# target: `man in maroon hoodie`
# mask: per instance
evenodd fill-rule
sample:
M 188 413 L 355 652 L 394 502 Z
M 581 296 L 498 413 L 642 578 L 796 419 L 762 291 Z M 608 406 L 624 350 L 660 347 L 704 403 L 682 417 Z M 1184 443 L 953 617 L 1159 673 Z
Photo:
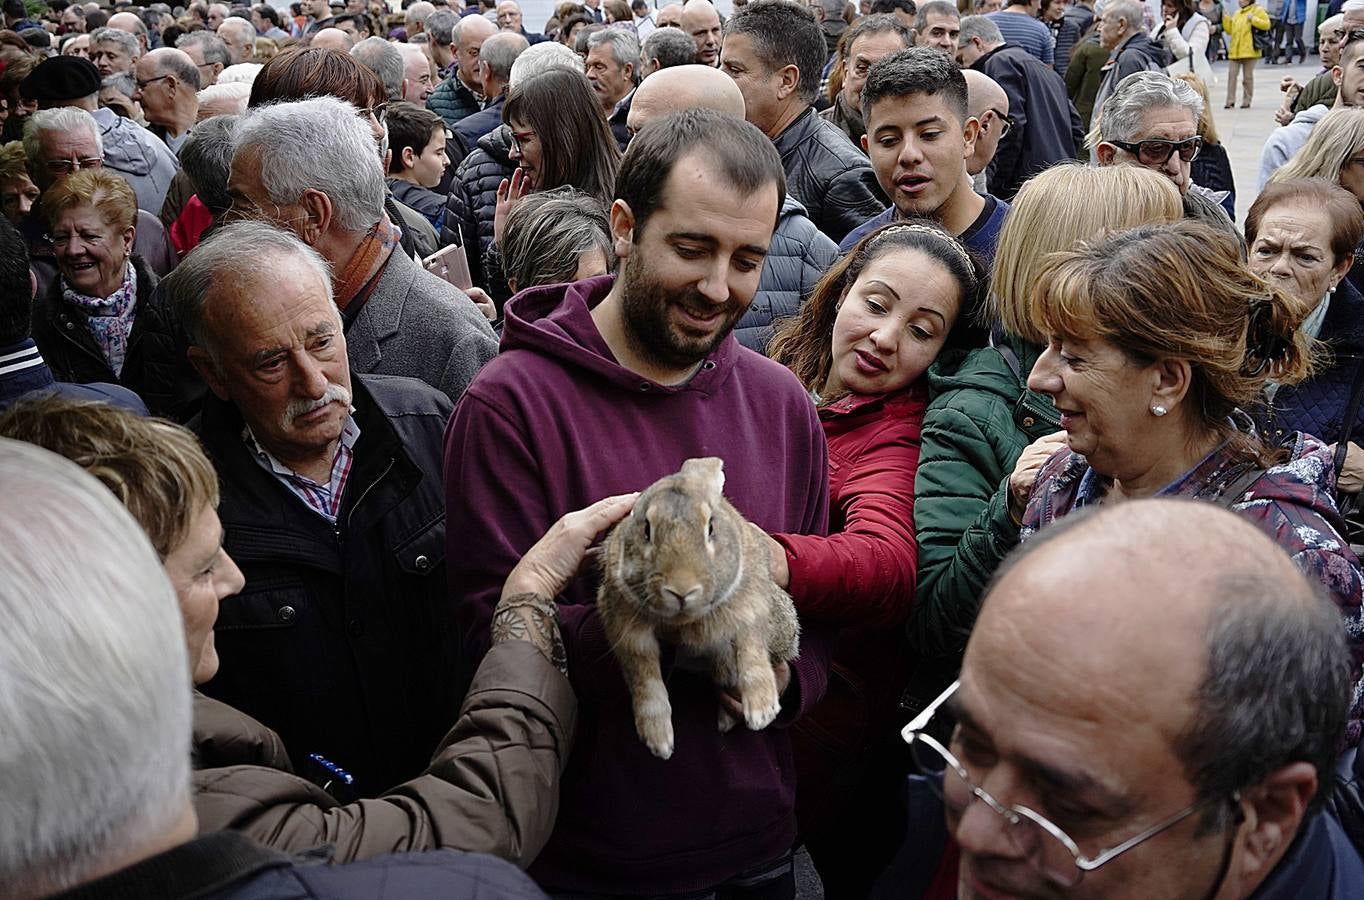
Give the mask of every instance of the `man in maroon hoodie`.
M 641 489 L 693 457 L 720 456 L 725 462 L 727 496 L 744 515 L 768 532 L 825 533 L 828 521 L 826 447 L 812 401 L 788 370 L 740 346 L 729 332 L 753 299 L 784 192 L 783 167 L 769 140 L 739 118 L 704 110 L 688 110 L 650 123 L 635 137 L 621 166 L 610 220 L 621 274 L 526 291 L 508 304 L 501 354 L 479 372 L 447 429 L 445 453 L 448 565 L 472 667 L 487 648 L 490 618 L 506 573 L 555 519 L 604 496 Z M 581 700 L 579 736 L 564 779 L 556 833 L 530 872 L 547 890 L 578 896 L 662 896 L 713 891 L 726 898 L 794 896 L 789 852 L 794 836 L 794 778 L 786 726 L 820 699 L 826 687 L 829 642 L 819 628 L 806 622 L 799 658 L 791 664 L 779 719 L 764 731 L 717 732 L 718 695 L 708 676 L 665 660 L 676 747 L 671 760 L 656 759 L 636 736 L 629 696 L 594 607 L 596 577 L 582 577 L 559 598 L 571 678 Z

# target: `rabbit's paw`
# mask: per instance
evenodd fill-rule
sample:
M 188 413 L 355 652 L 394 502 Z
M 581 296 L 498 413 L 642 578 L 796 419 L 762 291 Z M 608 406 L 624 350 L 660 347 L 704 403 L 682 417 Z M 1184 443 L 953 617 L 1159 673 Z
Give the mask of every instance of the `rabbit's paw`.
M 780 703 L 774 686 L 763 685 L 762 687 L 745 692 L 743 702 L 744 718 L 749 730 L 760 730 L 771 724 L 780 712 Z
M 636 716 L 637 731 L 641 739 L 653 754 L 661 759 L 670 759 L 674 749 L 674 734 L 672 725 L 669 717 L 650 717 Z

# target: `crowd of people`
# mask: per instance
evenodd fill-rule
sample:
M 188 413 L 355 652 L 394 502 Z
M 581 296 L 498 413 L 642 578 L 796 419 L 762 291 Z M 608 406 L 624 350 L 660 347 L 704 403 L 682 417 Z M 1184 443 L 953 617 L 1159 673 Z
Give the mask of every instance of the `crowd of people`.
M 569 0 L 535 33 L 515 1 L 246 5 L 4 0 L 0 48 L 0 753 L 0 897 L 510 897 L 780 900 L 797 896 L 797 854 L 808 855 L 827 897 L 1359 898 L 1364 895 L 1364 569 L 1364 436 L 1364 110 L 1364 0 L 1349 0 L 1318 29 L 1322 72 L 1304 85 L 1288 79 L 1248 214 L 1236 224 L 1236 184 L 1210 108 L 1218 71 L 1249 106 L 1255 60 L 1303 40 L 1304 4 L 1001 0 L 750 0 L 723 14 L 709 1 Z M 722 460 L 724 497 L 762 533 L 755 566 L 790 595 L 800 619 L 799 655 L 772 664 L 781 710 L 767 728 L 729 727 L 744 695 L 688 648 L 649 638 L 672 717 L 663 755 L 640 740 L 633 694 L 596 606 L 600 538 L 629 516 L 646 545 L 675 536 L 634 503 L 639 492 L 698 456 Z M 672 551 L 710 568 L 738 553 L 710 529 Z

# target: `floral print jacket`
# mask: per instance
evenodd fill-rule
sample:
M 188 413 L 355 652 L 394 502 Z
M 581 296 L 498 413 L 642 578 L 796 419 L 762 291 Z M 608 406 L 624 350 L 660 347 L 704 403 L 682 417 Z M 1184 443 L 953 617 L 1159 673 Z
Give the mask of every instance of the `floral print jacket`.
M 1332 455 L 1326 446 L 1311 436 L 1294 432 L 1282 446 L 1290 452 L 1289 460 L 1265 469 L 1228 508 L 1256 524 L 1287 551 L 1302 571 L 1323 584 L 1342 613 L 1351 652 L 1353 688 L 1346 745 L 1358 745 L 1364 716 L 1364 621 L 1361 617 L 1361 601 L 1364 597 L 1364 580 L 1359 561 L 1344 538 L 1345 527 L 1334 501 L 1334 472 Z M 1099 503 L 1112 481 L 1092 470 L 1084 457 L 1067 449 L 1054 454 L 1040 469 L 1023 518 L 1019 541 L 1025 541 L 1044 526 L 1076 509 Z M 1218 502 L 1227 489 L 1252 465 L 1224 444 L 1179 478 L 1158 492 L 1156 496 L 1194 498 Z

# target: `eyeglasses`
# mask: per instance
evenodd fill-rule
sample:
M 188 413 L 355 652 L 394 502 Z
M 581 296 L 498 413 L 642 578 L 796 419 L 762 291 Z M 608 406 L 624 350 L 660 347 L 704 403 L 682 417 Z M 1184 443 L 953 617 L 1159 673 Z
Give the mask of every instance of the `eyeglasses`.
M 944 780 L 956 777 L 968 790 L 971 796 L 982 801 L 1009 825 L 1004 832 L 1016 852 L 1022 854 L 1042 875 L 1063 887 L 1074 887 L 1084 876 L 1190 816 L 1204 806 L 1221 802 L 1239 803 L 1239 792 L 1205 799 L 1191 805 L 1134 836 L 1091 857 L 1086 855 L 1069 835 L 1038 812 L 1021 805 L 1005 806 L 977 785 L 966 768 L 953 753 L 925 731 L 935 713 L 958 689 L 960 682 L 954 682 L 947 690 L 903 728 L 902 734 L 922 772 L 936 772 L 945 764 Z M 939 789 L 937 779 L 928 779 L 936 793 Z M 954 731 L 950 744 L 955 744 L 959 731 Z M 940 798 L 947 791 L 944 782 Z
M 509 131 L 513 148 L 519 153 L 523 153 L 523 144 L 536 139 L 536 132 L 532 131 L 522 132 Z
M 385 121 L 388 110 L 388 103 L 381 103 L 367 110 L 368 113 L 373 116 L 378 124 L 383 125 Z
M 138 91 L 142 91 L 152 84 L 159 81 L 173 77 L 173 73 L 169 73 L 144 81 L 140 79 L 135 79 L 136 87 Z
M 1141 164 L 1147 166 L 1164 166 L 1176 150 L 1182 162 L 1190 162 L 1195 159 L 1201 150 L 1203 139 L 1197 136 L 1178 142 L 1154 139 L 1131 142 L 1112 140 L 1107 142 L 1136 156 Z
M 1009 131 L 1016 125 L 1016 120 L 1010 115 L 1002 112 L 994 107 L 988 108 L 1001 123 L 1001 127 L 1000 134 L 1001 138 L 1009 133 Z
M 103 162 L 101 157 L 92 157 L 88 158 L 47 160 L 44 164 L 46 169 L 50 174 L 59 176 L 68 174 L 74 171 L 84 169 L 95 169 L 102 168 Z

